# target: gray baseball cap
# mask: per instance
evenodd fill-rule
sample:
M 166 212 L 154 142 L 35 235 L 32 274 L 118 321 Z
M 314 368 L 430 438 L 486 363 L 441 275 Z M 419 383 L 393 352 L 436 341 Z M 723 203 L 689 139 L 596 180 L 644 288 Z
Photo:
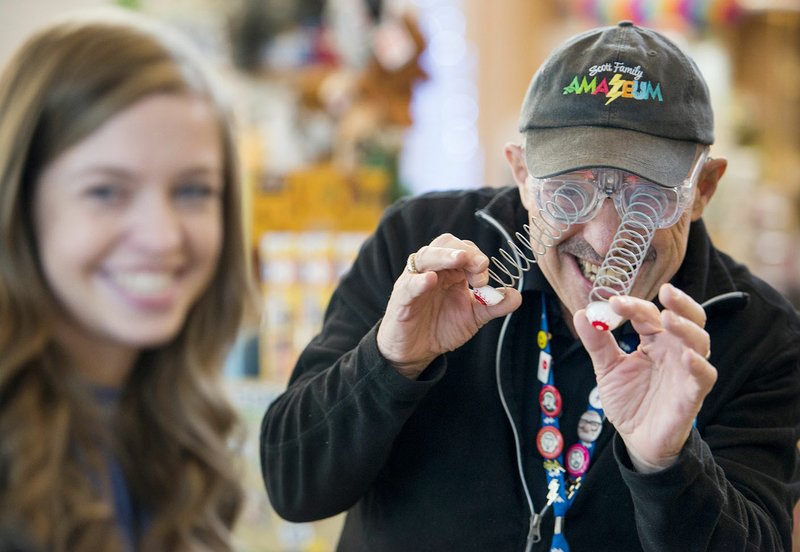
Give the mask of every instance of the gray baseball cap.
M 521 110 L 519 129 L 525 136 L 526 162 L 531 175 L 541 178 L 582 168 L 603 166 L 624 169 L 665 186 L 677 186 L 686 179 L 698 155 L 699 145 L 710 145 L 714 142 L 712 109 L 707 85 L 695 62 L 663 35 L 622 20 L 617 26 L 600 28 L 575 36 L 553 51 L 534 76 L 530 84 Z

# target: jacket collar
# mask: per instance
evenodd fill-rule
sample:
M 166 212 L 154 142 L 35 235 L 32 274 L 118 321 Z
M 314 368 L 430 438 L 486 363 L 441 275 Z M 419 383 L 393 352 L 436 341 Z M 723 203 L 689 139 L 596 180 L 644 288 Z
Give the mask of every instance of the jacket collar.
M 736 286 L 728 269 L 722 261 L 718 252 L 713 246 L 704 223 L 701 219 L 691 223 L 685 259 L 671 282 L 697 301 L 702 303 L 716 296 L 736 291 Z

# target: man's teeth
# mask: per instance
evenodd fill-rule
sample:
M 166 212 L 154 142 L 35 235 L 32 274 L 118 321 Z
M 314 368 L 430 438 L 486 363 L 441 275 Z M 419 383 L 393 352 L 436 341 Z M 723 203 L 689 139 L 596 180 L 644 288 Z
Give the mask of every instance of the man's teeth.
M 578 264 L 580 269 L 582 273 L 590 282 L 594 283 L 600 266 L 588 262 L 582 259 L 577 259 Z
M 125 273 L 115 273 L 114 278 L 115 282 L 122 288 L 131 293 L 141 295 L 156 295 L 166 290 L 173 281 L 173 277 L 171 273 L 161 272 L 127 272 Z

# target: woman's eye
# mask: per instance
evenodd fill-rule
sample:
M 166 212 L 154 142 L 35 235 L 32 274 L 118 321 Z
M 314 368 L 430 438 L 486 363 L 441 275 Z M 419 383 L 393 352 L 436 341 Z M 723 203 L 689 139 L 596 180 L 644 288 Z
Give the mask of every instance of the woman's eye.
M 174 192 L 177 199 L 195 202 L 203 201 L 209 199 L 214 198 L 220 195 L 219 190 L 213 185 L 206 183 L 195 182 L 193 183 L 188 183 L 178 186 Z
M 111 203 L 121 201 L 124 196 L 124 190 L 120 186 L 112 184 L 98 184 L 88 187 L 85 192 L 85 195 L 91 199 L 103 203 Z

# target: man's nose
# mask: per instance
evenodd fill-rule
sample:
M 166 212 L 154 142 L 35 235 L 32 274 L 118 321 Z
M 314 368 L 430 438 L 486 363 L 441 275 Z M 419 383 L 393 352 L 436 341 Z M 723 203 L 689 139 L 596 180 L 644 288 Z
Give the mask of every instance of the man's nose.
M 606 197 L 598 214 L 591 220 L 584 224 L 583 233 L 583 237 L 593 248 L 599 254 L 605 256 L 611 245 L 618 228 L 621 220 L 616 210 L 613 199 Z

